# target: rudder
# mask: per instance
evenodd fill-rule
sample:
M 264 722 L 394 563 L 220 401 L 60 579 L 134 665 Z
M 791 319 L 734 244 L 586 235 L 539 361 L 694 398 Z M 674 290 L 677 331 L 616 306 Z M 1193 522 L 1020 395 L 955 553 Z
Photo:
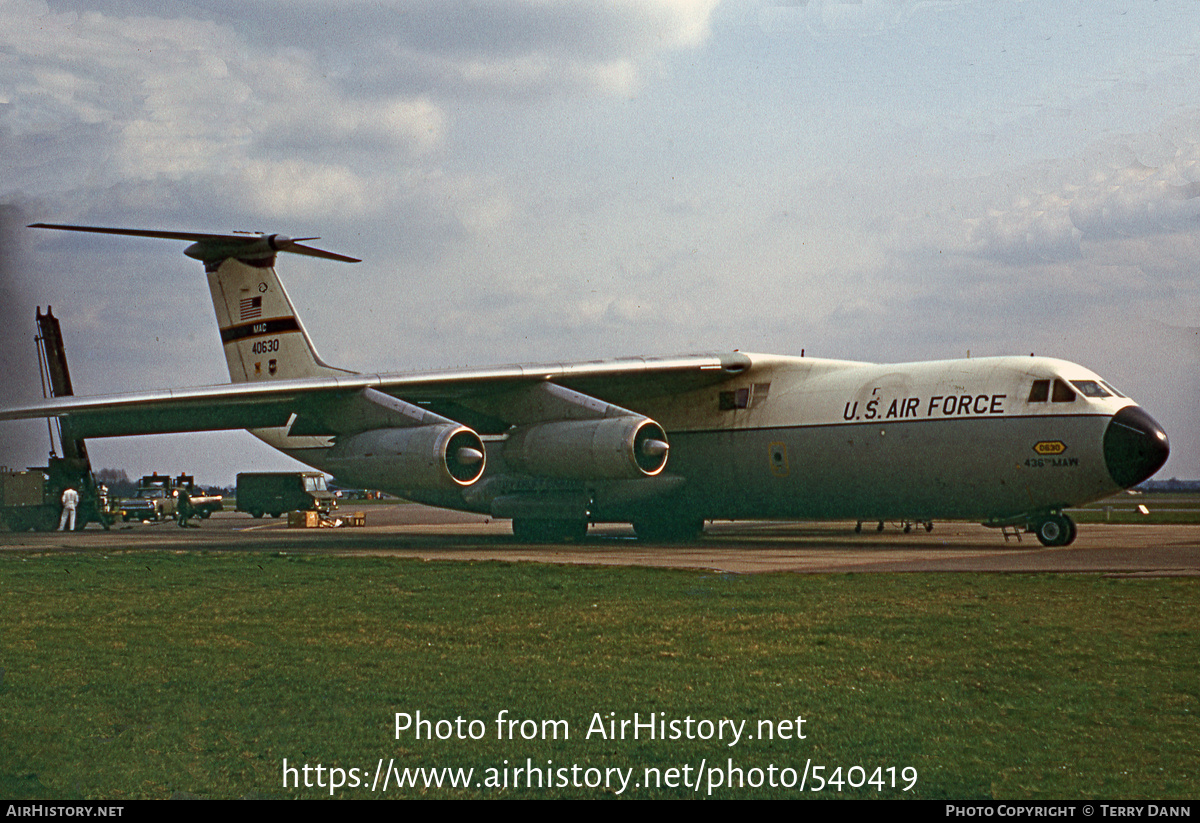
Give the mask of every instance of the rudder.
M 231 257 L 204 261 L 206 272 L 231 381 L 238 382 L 315 377 L 347 373 L 321 361 L 275 270 L 275 256 L 271 255 L 260 259 L 242 259 Z

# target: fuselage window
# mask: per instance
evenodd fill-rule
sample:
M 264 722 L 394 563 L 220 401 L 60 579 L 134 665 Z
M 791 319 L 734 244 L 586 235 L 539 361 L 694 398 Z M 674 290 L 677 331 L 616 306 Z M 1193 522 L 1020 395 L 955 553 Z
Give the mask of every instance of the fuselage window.
M 1073 402 L 1076 398 L 1076 393 L 1061 379 L 1054 379 L 1052 402 Z
M 1084 380 L 1078 380 L 1076 381 L 1071 381 L 1072 385 L 1087 397 L 1100 398 L 1111 396 L 1109 392 L 1096 381 Z
M 1029 403 L 1042 402 L 1046 402 L 1049 398 L 1049 392 L 1050 380 L 1035 380 L 1032 385 L 1028 400 Z

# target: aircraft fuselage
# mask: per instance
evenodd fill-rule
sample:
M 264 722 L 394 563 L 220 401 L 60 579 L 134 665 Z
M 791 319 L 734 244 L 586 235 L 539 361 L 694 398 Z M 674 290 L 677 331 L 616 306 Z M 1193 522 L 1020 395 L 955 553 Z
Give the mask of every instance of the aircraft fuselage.
M 634 481 L 554 481 L 524 476 L 505 465 L 503 436 L 489 440 L 487 473 L 473 488 L 447 492 L 395 487 L 387 490 L 436 505 L 513 516 L 495 502 L 534 499 L 544 502 L 550 515 L 583 505 L 592 522 L 636 520 L 656 511 L 670 511 L 673 517 L 708 519 L 767 518 L 889 520 L 967 519 L 996 524 L 1023 523 L 1032 517 L 1099 499 L 1143 480 L 1159 468 L 1167 453 L 1166 436 L 1152 419 L 1093 372 L 1068 361 L 1037 357 L 999 357 L 898 364 L 881 364 L 750 354 L 748 367 L 723 382 L 691 391 L 620 402 L 664 426 L 670 441 L 670 458 L 663 476 Z M 321 468 L 320 449 L 289 449 L 286 441 L 272 443 Z

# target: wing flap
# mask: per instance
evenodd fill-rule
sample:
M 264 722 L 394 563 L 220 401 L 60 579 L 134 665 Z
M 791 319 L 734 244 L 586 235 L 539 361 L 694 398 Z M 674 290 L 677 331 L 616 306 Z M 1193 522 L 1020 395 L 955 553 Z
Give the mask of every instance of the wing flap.
M 249 406 L 212 408 L 156 408 L 151 406 L 103 413 L 96 412 L 66 415 L 74 424 L 72 431 L 80 431 L 83 437 L 92 438 L 205 431 L 273 428 L 286 426 L 291 415 L 288 408 L 274 404 Z
M 103 437 L 285 426 L 295 409 L 316 398 L 337 396 L 337 379 L 319 379 L 284 381 L 268 384 L 238 384 L 102 396 L 73 396 L 0 410 L 0 420 L 58 417 L 71 421 L 72 426 L 85 437 Z

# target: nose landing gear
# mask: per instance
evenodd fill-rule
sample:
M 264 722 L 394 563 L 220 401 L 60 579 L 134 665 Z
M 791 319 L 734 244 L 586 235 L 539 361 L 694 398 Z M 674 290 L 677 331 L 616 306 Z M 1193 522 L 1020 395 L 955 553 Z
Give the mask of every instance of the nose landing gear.
M 1042 545 L 1052 547 L 1067 546 L 1073 542 L 1077 533 L 1076 525 L 1070 517 L 1061 513 L 1047 515 L 1032 521 L 1029 526 L 1029 531 L 1033 532 Z

